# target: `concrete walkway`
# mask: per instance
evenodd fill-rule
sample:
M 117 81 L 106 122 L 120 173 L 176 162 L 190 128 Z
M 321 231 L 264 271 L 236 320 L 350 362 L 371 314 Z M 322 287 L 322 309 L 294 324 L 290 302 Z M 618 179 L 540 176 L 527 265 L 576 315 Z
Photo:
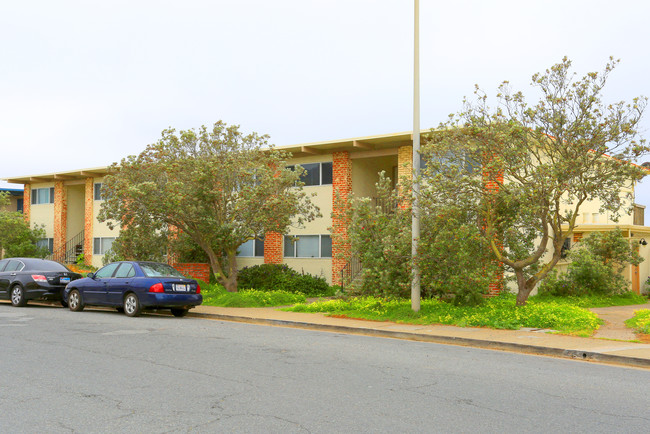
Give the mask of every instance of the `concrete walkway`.
M 637 336 L 630 330 L 624 330 L 624 320 L 633 316 L 635 310 L 650 309 L 650 303 L 642 305 L 614 307 L 591 309 L 607 322 L 593 337 L 584 338 L 561 335 L 550 333 L 546 330 L 525 329 L 517 330 L 497 330 L 485 328 L 468 328 L 440 325 L 413 325 L 329 317 L 319 313 L 303 313 L 278 311 L 274 308 L 229 308 L 206 306 L 200 306 L 190 311 L 190 315 L 211 319 L 314 330 L 329 332 L 356 334 L 379 337 L 431 342 L 566 358 L 621 365 L 650 369 L 650 343 L 639 342 Z

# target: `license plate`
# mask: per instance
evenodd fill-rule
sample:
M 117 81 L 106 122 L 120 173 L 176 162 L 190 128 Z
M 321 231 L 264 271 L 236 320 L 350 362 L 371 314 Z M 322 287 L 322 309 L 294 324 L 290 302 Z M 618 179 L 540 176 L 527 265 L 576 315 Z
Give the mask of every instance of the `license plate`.
M 188 285 L 184 284 L 174 284 L 174 290 L 178 292 L 186 292 L 189 290 Z
M 65 284 L 70 283 L 70 278 L 68 277 L 60 277 L 60 283 L 64 284 L 65 282 Z

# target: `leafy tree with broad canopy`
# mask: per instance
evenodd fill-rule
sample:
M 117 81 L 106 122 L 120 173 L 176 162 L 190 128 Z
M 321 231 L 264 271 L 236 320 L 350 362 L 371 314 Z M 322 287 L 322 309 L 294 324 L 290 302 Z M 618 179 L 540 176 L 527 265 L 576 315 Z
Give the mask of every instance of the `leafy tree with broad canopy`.
M 645 175 L 645 169 L 631 163 L 650 151 L 638 130 L 647 102 L 645 97 L 634 98 L 631 103 L 619 102 L 606 105 L 602 99 L 602 93 L 610 73 L 619 62 L 611 58 L 601 73 L 592 72 L 579 79 L 571 71 L 571 61 L 566 58 L 543 73 L 533 74 L 531 83 L 541 94 L 534 106 L 527 103 L 522 92 L 513 92 L 507 81 L 502 84 L 497 95 L 498 105 L 495 110 L 488 105 L 486 94 L 476 86 L 476 101 L 464 100 L 464 109 L 432 132 L 423 152 L 427 165 L 423 172 L 427 182 L 422 191 L 421 205 L 423 210 L 460 203 L 473 203 L 477 205 L 482 236 L 488 241 L 495 259 L 514 273 L 518 290 L 516 305 L 524 305 L 532 290 L 561 259 L 563 243 L 572 236 L 583 206 L 588 201 L 599 203 L 601 212 L 609 212 L 610 218 L 617 219 L 621 213 L 629 213 L 633 204 L 630 187 Z
M 5 192 L 0 192 L 0 259 L 7 257 L 35 257 L 44 258 L 48 253 L 47 248 L 37 246 L 37 241 L 45 236 L 45 231 L 41 228 L 30 228 L 29 223 L 25 221 L 24 215 L 20 212 L 8 211 L 7 208 L 10 203 L 9 193 Z
M 111 227 L 118 223 L 127 228 L 132 224 L 142 225 L 150 222 L 151 231 L 166 226 L 189 236 L 207 255 L 217 281 L 229 291 L 237 291 L 237 249 L 246 241 L 263 235 L 269 231 L 284 233 L 290 225 L 300 225 L 319 216 L 319 210 L 302 189 L 299 180 L 300 170 L 293 171 L 286 168 L 286 161 L 290 155 L 268 145 L 268 136 L 255 133 L 244 135 L 237 126 L 229 126 L 218 120 L 211 129 L 204 127 L 177 132 L 173 129 L 164 130 L 160 141 L 149 146 L 137 156 L 130 156 L 111 166 L 113 172 L 104 179 L 102 194 L 104 198 L 99 217 L 100 221 L 107 221 Z

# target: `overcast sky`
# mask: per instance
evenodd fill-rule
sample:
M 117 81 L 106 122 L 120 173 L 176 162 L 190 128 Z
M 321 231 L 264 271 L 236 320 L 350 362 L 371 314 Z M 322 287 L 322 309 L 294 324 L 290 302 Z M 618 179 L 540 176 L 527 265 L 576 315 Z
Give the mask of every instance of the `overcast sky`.
M 156 141 L 165 127 L 184 129 L 208 125 L 220 119 L 243 129 L 271 135 L 271 142 L 279 146 L 412 130 L 413 0 L 182 0 L 170 1 L 18 0 L 0 2 L 0 144 L 2 151 L 0 178 L 110 165 Z M 472 94 L 475 82 L 493 94 L 500 81 L 510 80 L 514 87 L 529 92 L 530 77 L 569 56 L 578 75 L 601 70 L 611 54 L 622 61 L 612 75 L 605 95 L 610 102 L 650 94 L 650 2 L 643 0 L 461 0 L 449 1 L 421 0 L 421 127 L 433 127 L 461 108 L 463 96 Z M 650 206 L 650 181 L 637 188 L 637 202 Z M 643 125 L 646 138 L 650 127 L 650 112 Z

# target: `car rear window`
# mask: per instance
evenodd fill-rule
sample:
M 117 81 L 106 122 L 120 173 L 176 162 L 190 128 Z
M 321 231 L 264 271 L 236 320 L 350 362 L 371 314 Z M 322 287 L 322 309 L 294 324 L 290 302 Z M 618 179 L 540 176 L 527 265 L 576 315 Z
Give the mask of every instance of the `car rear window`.
M 185 277 L 178 271 L 172 267 L 166 264 L 160 263 L 139 263 L 140 267 L 145 275 L 145 276 L 150 277 Z
M 27 263 L 27 269 L 35 271 L 53 271 L 67 272 L 71 271 L 63 265 L 59 263 L 52 261 L 39 261 L 37 262 L 31 262 Z

